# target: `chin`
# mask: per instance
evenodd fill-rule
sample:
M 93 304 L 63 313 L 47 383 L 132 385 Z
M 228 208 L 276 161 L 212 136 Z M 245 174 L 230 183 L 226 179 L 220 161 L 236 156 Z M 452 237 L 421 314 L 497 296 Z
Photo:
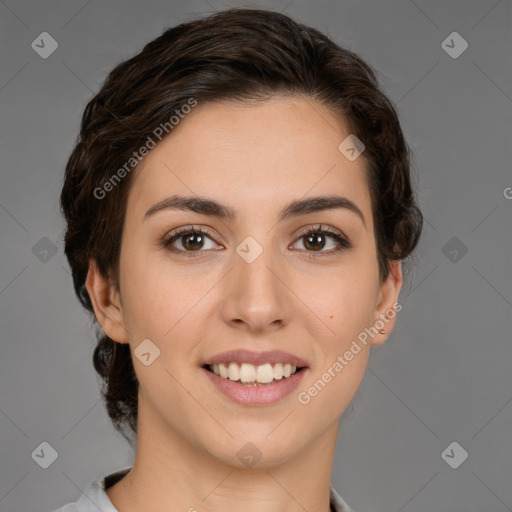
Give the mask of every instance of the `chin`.
M 279 466 L 294 458 L 300 450 L 298 443 L 292 438 L 288 437 L 284 439 L 277 435 L 272 439 L 265 434 L 261 434 L 261 430 L 258 430 L 253 436 L 248 433 L 242 438 L 239 436 L 227 439 L 225 444 L 221 446 L 220 445 L 205 447 L 211 455 L 221 463 L 238 468 L 257 469 L 261 469 Z

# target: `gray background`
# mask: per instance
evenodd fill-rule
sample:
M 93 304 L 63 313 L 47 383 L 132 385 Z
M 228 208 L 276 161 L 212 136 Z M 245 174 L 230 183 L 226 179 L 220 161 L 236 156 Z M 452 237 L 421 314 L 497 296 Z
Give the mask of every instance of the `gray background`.
M 39 512 L 76 500 L 89 481 L 131 463 L 133 455 L 126 441 L 112 429 L 101 401 L 91 356 L 95 341 L 90 321 L 76 299 L 62 245 L 63 222 L 58 205 L 63 170 L 77 134 L 83 107 L 113 66 L 132 55 L 169 26 L 232 6 L 261 6 L 278 10 L 328 33 L 336 42 L 357 52 L 377 70 L 384 88 L 397 106 L 414 158 L 416 185 L 426 224 L 409 279 L 401 294 L 402 309 L 394 333 L 383 346 L 373 349 L 365 379 L 341 425 L 332 483 L 357 512 L 512 511 L 512 327 L 511 196 L 512 72 L 511 1 L 338 1 L 226 2 L 16 1 L 0 2 L 0 109 L 1 187 L 0 191 L 1 263 L 0 286 L 0 510 Z M 30 455 L 45 440 L 58 451 L 58 459 L 47 469 L 42 469 Z M 452 470 L 440 454 L 454 440 L 470 454 L 461 466 Z M 45 30 L 60 46 L 48 59 L 42 59 L 30 45 Z M 455 30 L 470 44 L 458 58 L 452 58 L 440 44 Z M 460 448 L 454 450 L 452 460 L 459 458 Z M 55 246 L 56 254 L 42 252 Z

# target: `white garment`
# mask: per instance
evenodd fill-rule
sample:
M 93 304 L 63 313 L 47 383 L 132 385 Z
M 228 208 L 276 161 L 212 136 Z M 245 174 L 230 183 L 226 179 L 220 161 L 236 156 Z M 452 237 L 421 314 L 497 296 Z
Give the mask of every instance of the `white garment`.
M 131 468 L 131 466 L 117 471 L 101 479 L 96 479 L 89 484 L 80 498 L 75 502 L 66 505 L 53 512 L 118 512 L 106 494 L 105 489 L 107 489 L 123 477 Z M 331 507 L 334 512 L 354 512 L 335 490 L 330 485 L 330 499 Z

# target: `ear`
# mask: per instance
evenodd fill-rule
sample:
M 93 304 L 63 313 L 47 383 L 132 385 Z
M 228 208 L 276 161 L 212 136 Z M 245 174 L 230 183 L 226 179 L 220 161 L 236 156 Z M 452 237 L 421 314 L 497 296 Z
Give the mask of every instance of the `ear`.
M 125 329 L 123 313 L 119 292 L 111 281 L 103 276 L 99 270 L 95 260 L 91 259 L 89 265 L 86 281 L 86 286 L 94 311 L 97 320 L 105 334 L 112 339 L 120 343 L 128 343 L 128 337 Z
M 377 301 L 377 305 L 373 325 L 378 333 L 372 337 L 371 345 L 376 346 L 381 345 L 388 337 L 393 330 L 395 324 L 397 313 L 403 308 L 398 302 L 399 295 L 403 282 L 401 260 L 389 260 L 390 270 L 388 277 L 381 283 Z M 385 331 L 383 334 L 379 332 L 381 329 Z

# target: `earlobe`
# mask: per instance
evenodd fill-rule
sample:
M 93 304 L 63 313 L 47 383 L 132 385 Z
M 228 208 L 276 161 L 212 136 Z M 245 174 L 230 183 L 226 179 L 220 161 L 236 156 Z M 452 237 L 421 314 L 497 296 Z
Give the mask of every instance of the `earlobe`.
M 86 286 L 94 311 L 96 319 L 107 336 L 120 343 L 128 343 L 127 333 L 124 327 L 124 321 L 123 312 L 119 298 L 119 295 L 113 283 L 108 279 L 103 276 L 99 270 L 95 260 L 91 259 L 86 280 Z
M 396 319 L 397 313 L 401 308 L 398 299 L 403 283 L 403 278 L 401 264 L 401 260 L 393 260 L 389 262 L 390 271 L 387 277 L 380 286 L 378 302 L 375 313 L 374 324 L 377 333 L 372 339 L 371 345 L 376 346 L 381 345 L 390 335 L 394 327 Z

